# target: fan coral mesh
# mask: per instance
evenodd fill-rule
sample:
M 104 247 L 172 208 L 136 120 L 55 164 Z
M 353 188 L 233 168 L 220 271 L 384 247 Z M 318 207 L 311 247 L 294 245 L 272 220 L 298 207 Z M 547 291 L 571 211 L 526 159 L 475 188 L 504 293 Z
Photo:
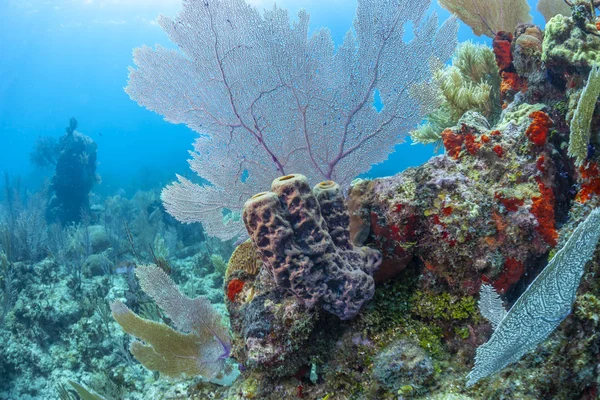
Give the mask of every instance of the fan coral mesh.
M 169 317 L 180 331 L 174 329 L 166 325 L 139 317 L 120 301 L 116 301 L 111 304 L 112 315 L 124 331 L 141 340 L 134 340 L 129 348 L 132 353 L 147 369 L 158 371 L 167 376 L 173 377 L 202 375 L 205 379 L 220 378 L 231 348 L 230 337 L 227 328 L 222 322 L 222 317 L 205 298 L 191 299 L 182 294 L 168 275 L 161 269 L 154 265 L 136 267 L 136 274 L 144 291 L 151 296 Z
M 456 15 L 466 24 L 471 27 L 474 33 L 479 36 L 484 34 L 493 38 L 500 31 L 505 31 L 512 32 L 518 24 L 530 22 L 532 18 L 529 13 L 530 8 L 526 0 L 496 0 L 492 1 L 486 0 L 439 0 L 440 5 Z
M 143 47 L 135 50 L 134 59 L 137 69 L 131 69 L 126 93 L 141 105 L 164 116 L 168 122 L 185 124 L 202 135 L 196 140 L 190 163 L 193 170 L 211 185 L 199 186 L 182 177 L 163 191 L 162 197 L 168 212 L 183 222 L 202 222 L 208 234 L 227 240 L 243 232 L 243 227 L 238 214 L 245 200 L 279 176 L 292 172 L 304 174 L 312 180 L 332 179 L 344 186 L 374 163 L 384 161 L 405 132 L 417 125 L 436 104 L 435 95 L 413 98 L 409 92 L 414 86 L 431 80 L 431 62 L 444 63 L 452 54 L 456 45 L 458 24 L 454 17 L 438 28 L 437 16 L 425 18 L 430 1 L 394 0 L 359 0 L 356 18 L 342 45 L 335 49 L 329 30 L 323 29 L 309 37 L 309 15 L 303 10 L 299 12 L 297 21 L 291 23 L 287 11 L 277 8 L 261 13 L 241 0 L 211 0 L 207 1 L 184 1 L 183 9 L 176 19 L 160 17 L 158 22 L 180 50 Z M 408 21 L 414 23 L 414 38 L 408 42 L 402 40 Z M 372 105 L 378 95 L 385 106 L 379 111 Z
M 483 378 L 499 371 L 508 365 L 517 361 L 525 354 L 535 349 L 537 345 L 547 338 L 570 312 L 586 264 L 592 257 L 600 237 L 600 209 L 594 209 L 583 222 L 578 225 L 565 245 L 556 254 L 540 274 L 531 284 L 499 322 L 498 317 L 504 314 L 498 307 L 502 304 L 490 291 L 489 287 L 482 286 L 482 314 L 493 321 L 497 326 L 489 341 L 477 349 L 474 368 L 468 375 L 467 386 L 471 386 Z

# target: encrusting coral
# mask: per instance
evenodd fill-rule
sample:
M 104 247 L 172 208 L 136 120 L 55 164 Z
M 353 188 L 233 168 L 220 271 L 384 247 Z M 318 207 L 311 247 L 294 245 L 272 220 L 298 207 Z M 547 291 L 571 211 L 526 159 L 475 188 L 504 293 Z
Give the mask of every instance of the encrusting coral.
M 600 37 L 596 34 L 598 31 L 595 25 L 584 21 L 579 22 L 570 17 L 559 14 L 550 19 L 546 25 L 544 32 L 544 39 L 542 60 L 550 70 L 563 71 L 566 69 L 577 69 L 587 73 L 593 64 L 600 62 Z
M 228 262 L 225 277 L 227 278 L 236 271 L 242 270 L 248 274 L 253 276 L 257 274 L 262 264 L 251 241 L 247 239 L 247 241 L 237 246 L 231 256 Z

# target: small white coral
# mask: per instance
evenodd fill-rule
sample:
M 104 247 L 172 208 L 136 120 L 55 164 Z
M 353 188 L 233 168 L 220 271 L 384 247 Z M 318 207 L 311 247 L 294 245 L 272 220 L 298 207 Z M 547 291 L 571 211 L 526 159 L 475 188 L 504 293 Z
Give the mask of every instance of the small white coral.
M 491 285 L 482 284 L 480 291 L 479 307 L 482 315 L 484 317 L 491 323 L 494 330 L 506 316 L 507 312 L 502 303 L 502 301 L 499 295 Z

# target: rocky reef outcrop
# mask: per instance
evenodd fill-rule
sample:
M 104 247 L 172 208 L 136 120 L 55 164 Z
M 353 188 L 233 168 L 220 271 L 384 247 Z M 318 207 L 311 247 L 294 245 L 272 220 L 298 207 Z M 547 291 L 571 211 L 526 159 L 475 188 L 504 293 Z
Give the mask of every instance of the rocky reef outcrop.
M 242 377 L 229 389 L 221 389 L 224 398 L 309 398 L 314 399 L 381 398 L 450 398 L 589 399 L 597 397 L 599 349 L 594 339 L 599 334 L 600 290 L 596 276 L 600 266 L 599 251 L 586 269 L 571 313 L 535 353 L 508 367 L 482 384 L 466 389 L 465 376 L 473 364 L 475 349 L 489 338 L 493 327 L 483 318 L 476 304 L 483 283 L 493 286 L 506 306 L 512 305 L 565 242 L 576 225 L 600 204 L 599 156 L 595 150 L 599 143 L 600 110 L 593 111 L 588 155 L 578 163 L 568 152 L 571 120 L 597 54 L 598 32 L 595 25 L 579 20 L 576 8 L 572 17 L 555 16 L 543 31 L 532 24 L 521 25 L 513 32 L 497 32 L 493 47 L 501 81 L 497 98 L 503 111 L 493 122 L 473 110 L 465 113 L 456 125 L 444 129 L 440 137 L 445 153 L 420 166 L 387 178 L 354 181 L 345 198 L 333 183 L 324 183 L 312 190 L 300 176 L 281 177 L 270 191 L 253 197 L 246 205 L 244 218 L 251 240 L 239 246 L 229 265 L 224 287 L 234 335 L 232 355 L 241 365 Z
M 93 186 L 98 182 L 99 177 L 96 173 L 97 144 L 91 138 L 76 131 L 77 121 L 72 118 L 66 132 L 59 140 L 55 164 L 55 172 L 51 180 L 50 188 L 51 196 L 47 208 L 47 218 L 52 221 L 56 220 L 63 224 L 80 221 L 82 213 L 89 213 L 89 201 L 88 196 Z

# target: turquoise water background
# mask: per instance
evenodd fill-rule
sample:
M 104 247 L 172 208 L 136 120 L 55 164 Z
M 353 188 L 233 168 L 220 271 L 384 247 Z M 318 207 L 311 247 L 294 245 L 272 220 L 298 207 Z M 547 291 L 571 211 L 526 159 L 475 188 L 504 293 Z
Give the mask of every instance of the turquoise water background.
M 173 47 L 155 20 L 159 14 L 175 16 L 180 7 L 180 0 L 92 0 L 26 1 L 0 0 L 0 172 L 20 176 L 27 187 L 34 190 L 49 174 L 30 165 L 29 154 L 37 136 L 61 136 L 70 117 L 78 118 L 80 130 L 98 143 L 98 171 L 103 181 L 94 191 L 113 194 L 118 188 L 139 189 L 168 183 L 176 173 L 191 175 L 186 163 L 191 144 L 197 134 L 183 125 L 174 125 L 163 121 L 161 116 L 140 107 L 122 90 L 127 81 L 127 67 L 132 65 L 132 51 L 136 46 L 158 44 Z M 354 17 L 356 0 L 283 0 L 276 3 L 294 15 L 300 7 L 307 9 L 311 16 L 311 29 L 328 26 L 336 43 L 340 44 Z M 391 175 L 407 167 L 421 164 L 433 154 L 433 147 L 400 145 L 385 163 L 373 167 L 368 176 Z M 490 38 L 474 36 L 469 28 L 461 24 L 458 41 L 472 40 L 491 44 Z M 438 13 L 441 22 L 450 15 L 434 2 L 429 11 Z M 259 8 L 272 7 L 274 2 L 266 0 L 253 0 Z M 543 19 L 535 10 L 535 2 L 531 1 L 535 23 L 543 25 Z

